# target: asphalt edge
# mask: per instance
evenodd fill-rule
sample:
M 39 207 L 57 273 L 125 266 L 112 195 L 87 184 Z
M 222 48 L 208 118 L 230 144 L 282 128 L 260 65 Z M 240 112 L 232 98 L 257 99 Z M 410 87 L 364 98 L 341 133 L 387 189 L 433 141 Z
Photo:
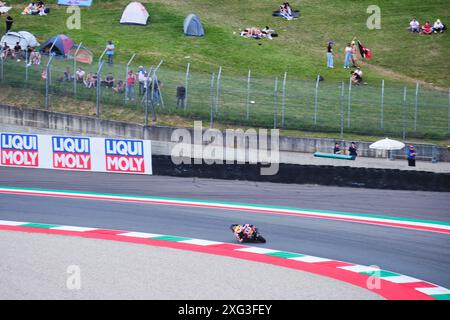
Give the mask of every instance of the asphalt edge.
M 432 283 L 385 270 L 380 270 L 370 266 L 366 266 L 302 254 L 236 244 L 183 237 L 139 232 L 86 227 L 69 226 L 0 220 L 0 230 L 34 233 L 62 235 L 123 242 L 170 248 L 224 256 L 279 266 L 311 273 L 336 279 L 368 290 L 389 300 L 450 300 L 450 290 Z

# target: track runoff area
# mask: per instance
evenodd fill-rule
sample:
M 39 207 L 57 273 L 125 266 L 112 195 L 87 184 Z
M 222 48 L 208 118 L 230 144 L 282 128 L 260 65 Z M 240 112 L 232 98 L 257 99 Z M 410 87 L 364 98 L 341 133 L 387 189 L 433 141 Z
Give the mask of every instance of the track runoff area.
M 85 225 L 77 226 L 46 223 L 46 221 L 29 221 L 1 220 L 0 229 L 36 233 L 42 233 L 120 241 L 209 253 L 241 259 L 250 260 L 323 275 L 349 283 L 372 291 L 387 299 L 450 299 L 450 291 L 442 286 L 406 275 L 359 264 L 355 264 L 307 254 L 260 247 L 246 246 L 207 239 L 201 239 L 172 235 L 155 234 L 131 230 L 125 231 Z M 106 172 L 131 172 L 135 169 L 151 174 L 151 146 L 142 141 L 97 138 L 2 134 L 2 166 L 18 166 L 72 170 L 84 170 Z M 271 215 L 330 220 L 373 225 L 447 235 L 450 231 L 450 223 L 446 222 L 398 217 L 299 209 L 293 208 L 213 201 L 85 192 L 1 186 L 0 194 L 14 196 L 65 198 L 82 200 L 145 204 L 257 213 Z M 127 165 L 123 159 L 129 157 Z M 26 199 L 32 203 L 31 198 Z

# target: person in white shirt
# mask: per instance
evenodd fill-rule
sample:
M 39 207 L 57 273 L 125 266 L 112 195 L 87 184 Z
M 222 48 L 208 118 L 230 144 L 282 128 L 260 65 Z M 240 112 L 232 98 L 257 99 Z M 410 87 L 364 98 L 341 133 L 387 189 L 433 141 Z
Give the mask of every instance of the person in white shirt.
M 113 59 L 115 47 L 112 41 L 110 40 L 107 45 L 106 48 L 106 54 L 108 57 L 108 64 L 112 65 L 113 63 Z
M 78 68 L 75 74 L 76 80 L 78 82 L 83 82 L 85 75 L 85 71 L 83 69 L 79 68 Z
M 408 29 L 412 32 L 416 32 L 419 33 L 420 31 L 420 23 L 415 19 L 417 18 L 413 18 L 410 23 L 410 28 Z
M 145 87 L 146 75 L 145 77 L 146 72 L 143 66 L 139 66 L 136 76 L 137 76 L 139 86 L 139 90 L 138 94 L 141 95 L 143 95 L 145 91 Z
M 434 23 L 433 28 L 433 32 L 435 33 L 439 32 L 442 33 L 444 31 L 445 27 L 440 20 L 441 19 L 437 19 Z
M 344 69 L 349 69 L 350 67 L 350 62 L 352 58 L 352 48 L 350 43 L 349 42 L 345 48 L 345 50 Z

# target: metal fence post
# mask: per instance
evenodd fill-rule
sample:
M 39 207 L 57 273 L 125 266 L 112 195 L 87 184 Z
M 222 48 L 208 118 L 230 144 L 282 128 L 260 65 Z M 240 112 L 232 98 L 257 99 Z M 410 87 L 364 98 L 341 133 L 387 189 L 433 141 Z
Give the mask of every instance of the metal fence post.
M 286 88 L 287 72 L 285 72 L 284 75 L 282 91 L 282 128 L 286 127 L 285 126 L 285 118 L 286 100 Z
M 25 50 L 25 80 L 27 84 L 28 82 L 28 50 Z
M 151 95 L 150 97 L 152 105 L 152 108 L 154 108 L 154 95 L 155 89 L 154 91 L 155 86 L 155 82 L 158 86 L 158 90 L 159 98 L 162 98 L 159 84 L 156 82 L 158 81 L 156 73 L 159 69 L 163 62 L 163 60 L 162 59 L 158 65 L 157 65 L 153 71 L 151 86 Z M 161 100 L 162 102 L 162 99 Z
M 107 48 L 105 48 L 100 57 L 98 63 L 99 66 L 102 61 L 102 59 L 107 50 Z
M 187 66 L 186 70 L 185 83 L 185 95 L 184 105 L 183 107 L 185 112 L 187 108 L 188 94 L 188 85 L 189 79 L 190 63 L 188 63 Z
M 3 47 L 0 51 L 0 81 L 3 82 L 4 78 L 4 64 L 3 51 Z
M 219 69 L 218 76 L 217 74 L 216 89 L 216 95 L 215 108 L 216 113 L 220 112 L 219 111 L 219 96 L 220 82 L 222 70 L 222 66 L 220 66 Z
M 249 106 L 250 102 L 250 98 L 251 82 L 251 71 L 249 68 L 248 72 L 247 85 L 247 91 L 246 108 L 246 120 L 249 120 L 249 115 L 250 111 Z
M 344 121 L 344 93 L 345 89 L 344 85 L 344 81 L 342 81 L 341 84 L 341 104 L 341 114 L 340 121 L 341 119 L 340 128 L 340 137 L 341 141 L 343 139 Z
M 407 109 L 406 92 L 407 90 L 406 85 L 403 90 L 403 126 L 402 137 L 404 141 L 406 138 L 406 113 Z
M 145 80 L 145 95 L 144 100 L 145 98 L 145 117 L 144 122 L 145 126 L 148 126 L 148 118 L 149 110 L 148 106 L 149 98 L 148 100 L 149 94 L 149 79 L 151 75 L 153 68 L 153 66 L 151 66 L 147 74 L 147 76 Z
M 347 118 L 347 125 L 349 129 L 351 126 L 351 96 L 352 84 L 351 77 L 349 78 L 348 93 L 348 108 L 347 113 L 348 111 Z
M 101 74 L 104 62 L 102 61 L 101 61 L 98 68 L 97 75 L 96 94 L 96 112 L 97 118 L 100 118 L 100 104 L 101 86 Z
M 317 124 L 317 120 L 318 104 L 318 92 L 320 76 L 319 74 L 317 77 L 315 88 L 314 108 L 314 126 L 318 125 Z
M 277 127 L 278 109 L 278 77 L 275 78 L 274 95 L 274 129 L 278 128 Z
M 381 93 L 381 106 L 380 123 L 380 129 L 383 130 L 384 130 L 384 80 L 382 80 Z
M 432 163 L 437 163 L 438 161 L 438 149 L 436 145 L 433 145 L 432 148 Z
M 213 120 L 214 112 L 213 114 L 214 108 L 214 84 L 215 74 L 213 73 L 211 77 L 210 90 L 210 128 L 213 128 Z
M 82 44 L 82 42 L 81 41 L 77 48 L 74 54 L 73 70 L 74 92 L 74 96 L 76 96 L 77 92 L 77 83 L 76 74 L 77 62 L 76 57 L 79 50 Z
M 136 55 L 137 54 L 133 54 L 133 56 L 131 58 L 128 62 L 126 66 L 126 71 L 125 78 L 124 83 L 125 81 L 125 85 L 127 88 L 127 82 L 128 76 L 129 66 L 133 60 Z M 124 98 L 125 100 L 125 104 L 127 104 L 128 97 L 127 95 L 127 91 L 128 91 L 126 88 L 125 92 L 125 96 L 124 94 L 125 98 Z
M 47 62 L 46 69 L 46 74 L 45 83 L 46 87 L 45 92 L 45 110 L 48 110 L 49 108 L 49 87 L 50 83 L 49 82 L 51 70 L 51 63 L 53 59 L 54 56 L 50 54 L 48 64 Z
M 414 133 L 416 133 L 417 126 L 418 108 L 418 104 L 419 86 L 419 82 L 416 82 L 415 100 L 415 104 L 414 119 Z
M 448 99 L 448 133 L 450 136 L 450 88 L 449 86 Z

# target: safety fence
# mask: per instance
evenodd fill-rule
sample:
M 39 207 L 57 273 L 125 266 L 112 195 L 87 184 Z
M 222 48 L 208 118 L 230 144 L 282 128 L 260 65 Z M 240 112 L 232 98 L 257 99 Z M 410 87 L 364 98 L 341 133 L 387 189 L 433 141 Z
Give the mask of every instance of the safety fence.
M 47 109 L 95 116 L 107 119 L 130 120 L 141 123 L 150 124 L 161 115 L 175 115 L 209 122 L 211 127 L 217 122 L 246 127 L 262 127 L 309 131 L 331 132 L 342 136 L 347 133 L 397 137 L 405 139 L 409 137 L 422 137 L 442 139 L 450 136 L 450 91 L 425 89 L 418 83 L 414 85 L 402 85 L 398 83 L 384 81 L 353 86 L 349 77 L 346 81 L 322 80 L 319 75 L 315 81 L 294 79 L 288 72 L 271 78 L 256 75 L 250 70 L 241 76 L 227 74 L 226 69 L 221 67 L 211 74 L 196 70 L 195 65 L 189 64 L 182 66 L 161 60 L 141 67 L 147 74 L 141 84 L 137 78 L 135 84 L 127 89 L 127 75 L 130 71 L 135 75 L 139 69 L 132 56 L 127 65 L 111 64 L 101 58 L 90 65 L 82 64 L 72 60 L 43 55 L 39 65 L 28 63 L 28 56 L 21 59 L 0 59 L 0 89 L 9 88 L 9 99 L 31 98 L 34 106 Z M 84 72 L 83 80 L 79 81 L 73 76 L 80 67 Z M 91 81 L 85 81 L 91 72 Z M 124 88 L 118 86 L 120 80 Z

